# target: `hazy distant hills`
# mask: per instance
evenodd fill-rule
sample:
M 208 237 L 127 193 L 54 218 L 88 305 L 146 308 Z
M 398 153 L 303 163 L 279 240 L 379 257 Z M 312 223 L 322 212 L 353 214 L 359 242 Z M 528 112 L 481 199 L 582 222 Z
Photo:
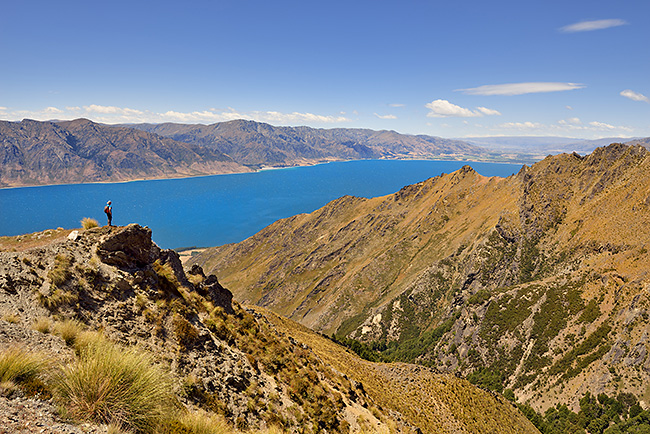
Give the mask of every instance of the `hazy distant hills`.
M 626 143 L 636 139 L 618 137 L 606 138 L 592 140 L 550 136 L 495 136 L 493 137 L 468 137 L 460 139 L 474 145 L 484 147 L 496 153 L 518 155 L 520 160 L 524 162 L 529 161 L 538 161 L 542 159 L 546 156 L 561 153 L 569 153 L 576 152 L 583 155 L 591 152 L 599 146 L 604 146 L 614 143 Z
M 231 158 L 216 150 L 174 140 L 131 128 L 106 126 L 83 119 L 63 122 L 42 122 L 30 120 L 19 122 L 0 121 L 0 186 L 12 186 L 130 180 L 144 178 L 163 178 L 249 171 L 250 169 L 234 162 Z
M 462 141 L 422 135 L 415 136 L 402 134 L 392 131 L 377 131 L 366 129 L 318 129 L 307 127 L 278 127 L 245 119 L 207 125 L 192 125 L 171 123 L 130 125 L 131 127 L 165 136 L 178 141 L 197 144 L 208 148 L 217 150 L 232 157 L 238 163 L 254 167 L 303 165 L 338 160 L 377 159 L 381 158 L 400 159 L 487 159 L 490 153 L 485 149 Z
M 646 399 L 650 377 L 650 275 L 650 192 L 650 153 L 645 147 L 614 144 L 587 155 L 567 154 L 551 156 L 507 178 L 484 178 L 468 167 L 406 187 L 394 194 L 371 199 L 343 197 L 310 214 L 303 214 L 276 222 L 243 242 L 209 249 L 191 260 L 218 275 L 240 301 L 262 305 L 321 332 L 357 340 L 356 349 L 383 360 L 415 361 L 466 376 L 496 390 L 512 389 L 518 398 L 542 409 L 564 402 L 574 405 L 585 392 L 615 394 L 628 391 Z

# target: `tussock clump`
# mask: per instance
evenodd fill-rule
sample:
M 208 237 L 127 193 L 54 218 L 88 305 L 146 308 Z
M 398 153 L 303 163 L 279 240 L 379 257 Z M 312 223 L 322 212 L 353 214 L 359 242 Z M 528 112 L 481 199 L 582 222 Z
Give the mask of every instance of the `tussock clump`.
M 69 279 L 71 275 L 71 271 L 72 260 L 70 257 L 63 255 L 56 255 L 54 259 L 54 266 L 48 271 L 47 277 L 51 284 L 56 287 L 59 287 Z
M 45 334 L 49 333 L 52 329 L 52 323 L 49 317 L 41 316 L 34 321 L 33 325 L 33 329 L 41 333 Z
M 64 367 L 54 380 L 55 397 L 71 418 L 78 419 L 89 419 L 99 423 L 112 423 L 128 430 L 152 434 L 164 420 L 175 413 L 177 406 L 173 393 L 172 381 L 168 373 L 153 363 L 151 357 L 132 348 L 122 348 L 96 336 L 84 335 L 87 340 L 79 349 L 79 358 L 73 363 Z
M 42 380 L 47 370 L 46 357 L 41 354 L 28 352 L 21 347 L 10 347 L 0 354 L 0 395 L 11 395 L 16 389 L 21 388 L 28 396 L 40 395 L 44 397 L 49 397 L 49 393 Z
M 81 220 L 81 224 L 83 229 L 89 229 L 97 227 L 99 227 L 99 224 L 97 220 L 90 218 L 86 217 Z
M 59 322 L 54 325 L 54 333 L 59 336 L 65 341 L 68 346 L 74 345 L 76 337 L 83 331 L 83 325 L 78 321 L 69 319 L 62 322 Z

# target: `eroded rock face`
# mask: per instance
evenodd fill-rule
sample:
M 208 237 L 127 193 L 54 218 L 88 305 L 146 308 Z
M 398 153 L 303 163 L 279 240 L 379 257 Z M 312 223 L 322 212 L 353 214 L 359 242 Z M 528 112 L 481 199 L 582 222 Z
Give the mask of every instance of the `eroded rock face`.
M 160 248 L 154 244 L 151 238 L 151 230 L 147 227 L 143 227 L 137 224 L 132 224 L 123 228 L 116 232 L 112 232 L 108 235 L 98 244 L 96 252 L 101 261 L 106 264 L 115 266 L 121 269 L 128 270 L 139 269 L 153 262 L 153 259 L 160 254 Z

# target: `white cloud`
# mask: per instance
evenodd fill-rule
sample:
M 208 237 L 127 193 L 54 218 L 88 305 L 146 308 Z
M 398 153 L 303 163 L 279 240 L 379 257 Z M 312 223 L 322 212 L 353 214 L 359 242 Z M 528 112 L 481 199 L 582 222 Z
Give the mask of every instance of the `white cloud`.
M 629 127 L 612 125 L 607 123 L 596 121 L 592 121 L 585 124 L 577 117 L 560 120 L 553 124 L 544 124 L 536 122 L 510 122 L 497 125 L 491 129 L 502 130 L 513 130 L 529 134 L 549 135 L 550 133 L 557 134 L 574 134 L 578 131 L 582 133 L 592 133 L 594 137 L 598 137 L 598 133 L 605 131 L 609 134 L 615 134 L 623 136 L 630 134 L 633 130 Z
M 48 108 L 44 109 L 44 112 L 48 114 L 60 114 L 65 112 L 55 107 L 46 107 Z
M 576 117 L 572 117 L 565 120 L 562 120 L 558 121 L 558 124 L 567 126 L 576 125 L 581 125 L 582 123 L 580 119 Z
M 493 109 L 491 109 L 484 107 L 478 107 L 475 109 L 484 115 L 500 115 L 502 114 L 498 111 Z
M 584 21 L 565 26 L 559 29 L 561 32 L 570 33 L 599 30 L 600 30 L 629 24 L 625 20 L 619 19 L 605 19 L 603 20 Z
M 511 129 L 522 131 L 526 131 L 538 129 L 542 129 L 544 126 L 540 123 L 525 121 L 527 122 L 510 122 L 497 125 L 498 128 Z
M 509 96 L 533 93 L 540 93 L 565 91 L 584 88 L 585 85 L 577 83 L 547 82 L 525 82 L 523 83 L 515 83 L 495 85 L 485 85 L 473 88 L 461 89 L 457 89 L 465 94 L 474 95 L 484 95 L 488 96 L 497 95 L 504 95 Z
M 623 127 L 617 127 L 606 123 L 594 121 L 590 122 L 589 121 L 589 125 L 597 129 L 602 130 L 613 130 L 618 129 Z
M 635 101 L 650 102 L 649 98 L 641 93 L 635 92 L 629 89 L 627 89 L 620 92 L 620 95 Z
M 397 119 L 397 116 L 391 114 L 385 115 L 380 115 L 376 113 L 374 113 L 375 116 L 381 119 Z
M 276 111 L 263 111 L 239 112 L 232 108 L 185 112 L 172 110 L 164 112 L 157 112 L 146 110 L 139 110 L 123 107 L 96 105 L 92 104 L 81 107 L 67 107 L 63 110 L 55 107 L 48 107 L 44 109 L 35 111 L 23 110 L 12 111 L 5 107 L 6 112 L 0 108 L 0 113 L 9 120 L 19 121 L 26 118 L 38 120 L 51 120 L 55 114 L 57 119 L 73 119 L 81 117 L 86 117 L 96 122 L 109 124 L 130 123 L 156 123 L 169 122 L 192 123 L 213 123 L 241 119 L 280 124 L 293 124 L 297 125 L 350 122 L 348 118 L 342 115 L 332 116 L 296 112 L 290 113 L 284 113 Z
M 111 114 L 130 115 L 140 115 L 144 114 L 143 112 L 138 110 L 127 108 L 123 108 L 112 106 L 104 106 L 92 104 L 92 105 L 82 107 L 89 113 Z
M 393 103 L 388 105 L 391 107 L 393 107 L 397 108 L 401 107 L 405 107 L 405 104 L 397 103 Z
M 283 113 L 274 111 L 260 112 L 251 112 L 251 119 L 269 123 L 273 122 L 283 124 L 308 123 L 330 123 L 347 122 L 350 120 L 343 116 L 330 116 L 318 115 L 310 113 L 300 113 L 296 112 L 290 113 Z
M 485 115 L 500 115 L 501 113 L 497 111 L 483 107 L 479 107 L 475 110 L 467 109 L 451 103 L 446 100 L 438 99 L 425 105 L 425 107 L 431 110 L 427 115 L 427 117 L 435 117 L 439 118 L 450 117 L 481 117 Z

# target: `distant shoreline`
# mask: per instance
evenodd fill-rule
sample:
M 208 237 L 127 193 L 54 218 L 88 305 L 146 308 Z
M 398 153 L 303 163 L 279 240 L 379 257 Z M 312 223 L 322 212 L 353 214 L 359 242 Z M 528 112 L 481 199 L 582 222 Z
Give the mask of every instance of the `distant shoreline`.
M 178 176 L 128 179 L 129 180 L 113 181 L 108 180 L 104 181 L 78 182 L 69 183 L 71 182 L 44 184 L 36 184 L 16 185 L 0 187 L 0 190 L 56 186 L 73 185 L 84 185 L 119 184 L 146 181 L 155 181 L 196 178 L 227 175 L 235 175 L 250 174 L 259 172 L 317 166 L 332 163 L 340 163 L 362 161 L 429 161 L 452 162 L 483 163 L 506 164 L 520 165 L 531 164 L 531 162 L 521 161 L 482 160 L 476 159 L 424 158 L 373 158 L 375 159 L 341 160 L 335 160 L 293 165 L 291 166 L 263 166 L 249 171 L 220 173 L 199 175 Z

